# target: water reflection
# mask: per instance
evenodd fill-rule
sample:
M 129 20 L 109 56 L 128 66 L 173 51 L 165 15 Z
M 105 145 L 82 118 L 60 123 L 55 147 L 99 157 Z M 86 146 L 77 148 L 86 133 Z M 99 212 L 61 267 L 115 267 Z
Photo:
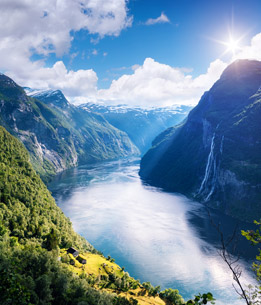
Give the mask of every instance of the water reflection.
M 232 288 L 232 279 L 227 267 L 216 252 L 219 243 L 217 234 L 210 224 L 207 213 L 201 204 L 192 201 L 183 196 L 164 192 L 159 189 L 143 185 L 138 176 L 138 160 L 118 161 L 97 164 L 92 166 L 84 166 L 65 172 L 61 175 L 56 177 L 49 186 L 58 204 L 67 216 L 71 219 L 76 231 L 83 235 L 100 251 L 115 258 L 118 264 L 125 266 L 131 275 L 143 281 L 148 281 L 163 288 L 169 287 L 178 289 L 186 299 L 199 292 L 206 292 L 211 291 L 219 301 L 217 304 L 241 304 Z M 216 223 L 221 222 L 222 229 L 229 233 L 235 224 L 235 220 L 211 210 L 211 215 Z M 254 253 L 247 251 L 241 265 L 244 270 L 245 280 L 248 284 L 251 280 L 251 274 L 245 270 L 246 261 L 253 258 Z M 246 248 L 242 239 L 240 243 L 242 248 Z M 240 226 L 250 227 L 248 224 L 240 223 Z

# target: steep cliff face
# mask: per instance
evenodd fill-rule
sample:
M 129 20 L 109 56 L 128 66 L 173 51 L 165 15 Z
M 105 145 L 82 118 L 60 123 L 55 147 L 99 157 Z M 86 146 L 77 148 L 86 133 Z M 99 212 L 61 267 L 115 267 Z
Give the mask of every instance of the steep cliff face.
M 106 106 L 88 103 L 89 104 L 82 105 L 81 108 L 90 111 L 102 114 L 105 119 L 111 124 L 117 128 L 127 133 L 132 141 L 139 149 L 142 155 L 151 147 L 151 144 L 156 135 L 170 127 L 181 122 L 187 115 L 191 107 L 187 106 L 177 106 L 146 109 L 136 107 L 132 108 L 125 105 L 111 106 Z
M 87 114 L 83 111 L 81 113 L 71 105 L 68 102 L 60 91 L 56 91 L 50 98 L 55 101 L 50 105 L 50 101 L 45 103 L 34 98 L 27 96 L 24 90 L 20 87 L 12 80 L 4 75 L 0 75 L 0 124 L 4 126 L 8 131 L 20 139 L 24 144 L 30 154 L 32 162 L 36 170 L 40 173 L 42 177 L 47 177 L 65 169 L 74 166 L 82 161 L 87 162 L 98 160 L 111 159 L 125 156 L 137 153 L 137 149 L 131 142 L 126 134 L 118 130 L 112 126 L 104 119 L 96 114 Z
M 142 160 L 140 174 L 143 179 L 153 184 L 172 191 L 183 193 L 222 210 L 231 215 L 250 220 L 261 217 L 261 120 L 261 62 L 255 61 L 241 60 L 233 63 L 224 71 L 221 77 L 210 90 L 203 95 L 198 105 L 190 113 L 187 120 L 183 125 L 171 128 L 156 138 L 151 149 L 147 153 Z
M 129 156 L 130 155 L 138 155 L 139 153 L 137 148 L 131 141 L 126 133 L 121 131 L 113 126 L 101 115 L 92 111 L 86 111 L 69 103 L 60 90 L 49 90 L 33 93 L 30 95 L 40 101 L 52 109 L 59 118 L 63 119 L 64 123 L 66 122 L 68 128 L 75 139 L 74 144 L 80 162 L 85 162 L 97 160 L 110 159 Z M 64 130 L 60 130 L 61 136 L 67 137 L 69 134 L 63 134 Z

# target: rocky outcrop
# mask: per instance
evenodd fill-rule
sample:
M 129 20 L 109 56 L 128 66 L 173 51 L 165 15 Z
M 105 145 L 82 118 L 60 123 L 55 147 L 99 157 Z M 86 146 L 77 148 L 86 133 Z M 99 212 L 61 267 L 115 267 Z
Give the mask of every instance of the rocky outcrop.
M 41 97 L 43 101 L 26 95 L 25 91 L 12 80 L 4 75 L 0 75 L 0 124 L 4 126 L 8 131 L 20 139 L 24 144 L 30 154 L 31 160 L 35 168 L 38 172 L 45 179 L 67 168 L 75 166 L 81 162 L 91 162 L 99 160 L 112 159 L 138 154 L 138 150 L 131 142 L 127 135 L 111 125 L 100 115 L 88 113 L 75 107 L 68 102 L 60 90 L 50 91 Z
M 203 95 L 198 105 L 190 113 L 186 122 L 182 125 L 168 130 L 154 141 L 153 146 L 142 159 L 140 173 L 141 177 L 149 183 L 162 187 L 168 190 L 182 193 L 194 198 L 211 206 L 216 207 L 231 215 L 250 220 L 261 217 L 261 125 L 260 121 L 261 113 L 261 62 L 245 60 L 239 60 L 230 65 L 223 73 L 221 77 L 210 90 Z

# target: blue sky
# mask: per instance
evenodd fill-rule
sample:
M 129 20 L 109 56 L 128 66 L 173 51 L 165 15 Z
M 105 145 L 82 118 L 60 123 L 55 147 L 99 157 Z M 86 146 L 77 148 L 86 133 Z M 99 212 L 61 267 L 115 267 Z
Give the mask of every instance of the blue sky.
M 108 87 L 112 79 L 126 73 L 131 73 L 131 67 L 136 64 L 141 65 L 146 57 L 150 57 L 159 62 L 175 67 L 187 67 L 193 69 L 194 76 L 205 72 L 210 62 L 218 58 L 224 52 L 225 46 L 213 40 L 227 40 L 231 31 L 237 37 L 247 34 L 241 42 L 247 44 L 254 35 L 261 31 L 261 1 L 243 0 L 232 1 L 226 0 L 215 1 L 203 0 L 199 1 L 191 0 L 182 0 L 178 1 L 168 0 L 131 0 L 128 4 L 129 14 L 133 16 L 133 22 L 132 26 L 122 31 L 118 37 L 105 37 L 96 44 L 91 43 L 91 38 L 97 39 L 98 35 L 89 36 L 87 31 L 81 31 L 75 34 L 70 53 L 62 58 L 70 69 L 94 69 L 99 77 L 99 87 Z M 148 26 L 144 23 L 150 18 L 158 18 L 162 12 L 167 16 L 170 22 L 156 24 Z M 51 65 L 58 59 L 54 57 L 47 62 Z M 70 55 L 78 53 L 76 57 L 72 60 Z
M 13 0 L 11 4 L 8 0 L 2 0 L 0 4 L 0 16 L 3 21 L 0 27 L 0 55 L 3 59 L 0 69 L 12 77 L 22 85 L 28 85 L 41 88 L 55 88 L 62 89 L 70 100 L 78 102 L 103 100 L 101 101 L 137 103 L 155 105 L 164 105 L 174 103 L 196 103 L 192 98 L 193 93 L 198 98 L 219 76 L 225 65 L 232 60 L 232 52 L 223 53 L 228 47 L 218 41 L 227 42 L 231 33 L 234 38 L 241 38 L 237 52 L 241 58 L 258 58 L 261 27 L 261 0 L 218 0 L 182 0 L 176 1 L 172 0 L 110 0 L 97 0 L 95 5 L 91 5 L 89 0 L 73 0 L 67 3 L 53 0 L 47 0 L 37 4 L 32 0 Z M 181 82 L 192 88 L 190 96 L 181 93 Z M 154 94 L 147 87 L 142 94 L 142 81 L 145 88 L 147 83 L 153 84 Z M 155 87 L 164 88 L 164 94 L 157 96 Z M 150 71 L 156 77 L 153 81 L 149 75 Z M 207 73 L 212 64 L 212 73 Z M 171 91 L 170 84 L 177 88 Z M 128 102 L 123 96 L 129 95 Z M 151 95 L 155 100 L 145 97 Z M 195 87 L 200 87 L 197 93 Z M 173 75 L 168 79 L 167 74 Z M 128 82 L 132 85 L 127 87 Z

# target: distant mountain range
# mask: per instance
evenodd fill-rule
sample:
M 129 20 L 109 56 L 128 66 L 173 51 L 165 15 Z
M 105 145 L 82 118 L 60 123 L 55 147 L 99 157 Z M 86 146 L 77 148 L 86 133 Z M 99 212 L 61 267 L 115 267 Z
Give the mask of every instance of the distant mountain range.
M 165 129 L 183 120 L 191 107 L 184 106 L 153 109 L 147 110 L 139 108 L 129 108 L 125 106 L 103 106 L 95 104 L 87 104 L 76 107 L 69 102 L 60 90 L 37 90 L 29 88 L 22 88 L 7 76 L 0 74 L 0 125 L 4 126 L 9 132 L 21 140 L 29 152 L 33 166 L 44 180 L 63 170 L 77 165 L 81 163 L 89 163 L 95 161 L 111 159 L 143 154 L 150 146 L 156 135 Z
M 1 73 L 0 78 L 0 125 L 4 126 L 9 132 L 19 138 L 23 143 L 29 152 L 34 168 L 40 173 L 41 177 L 46 179 L 52 175 L 65 169 L 70 167 L 75 166 L 81 162 L 91 162 L 99 160 L 111 159 L 133 155 L 138 155 L 139 151 L 132 143 L 126 133 L 117 129 L 107 122 L 101 115 L 84 111 L 70 104 L 60 90 L 52 91 L 42 92 L 37 95 L 30 91 L 28 92 L 33 96 L 28 96 L 24 90 L 11 79 Z
M 170 191 L 179 192 L 206 203 L 212 207 L 218 208 L 228 214 L 250 220 L 261 218 L 261 87 L 261 62 L 252 60 L 239 60 L 230 65 L 210 90 L 203 95 L 198 105 L 190 112 L 186 121 L 179 125 L 168 129 L 159 135 L 154 141 L 151 149 L 146 153 L 141 162 L 140 175 L 145 181 Z
M 152 142 L 156 135 L 157 135 L 166 129 L 181 122 L 185 118 L 192 107 L 188 106 L 175 106 L 147 109 L 136 107 L 132 108 L 125 105 L 111 106 L 100 105 L 98 104 L 87 103 L 79 107 L 89 112 L 93 112 L 100 113 L 110 124 L 127 133 L 132 142 L 138 147 L 142 155 L 151 147 Z

